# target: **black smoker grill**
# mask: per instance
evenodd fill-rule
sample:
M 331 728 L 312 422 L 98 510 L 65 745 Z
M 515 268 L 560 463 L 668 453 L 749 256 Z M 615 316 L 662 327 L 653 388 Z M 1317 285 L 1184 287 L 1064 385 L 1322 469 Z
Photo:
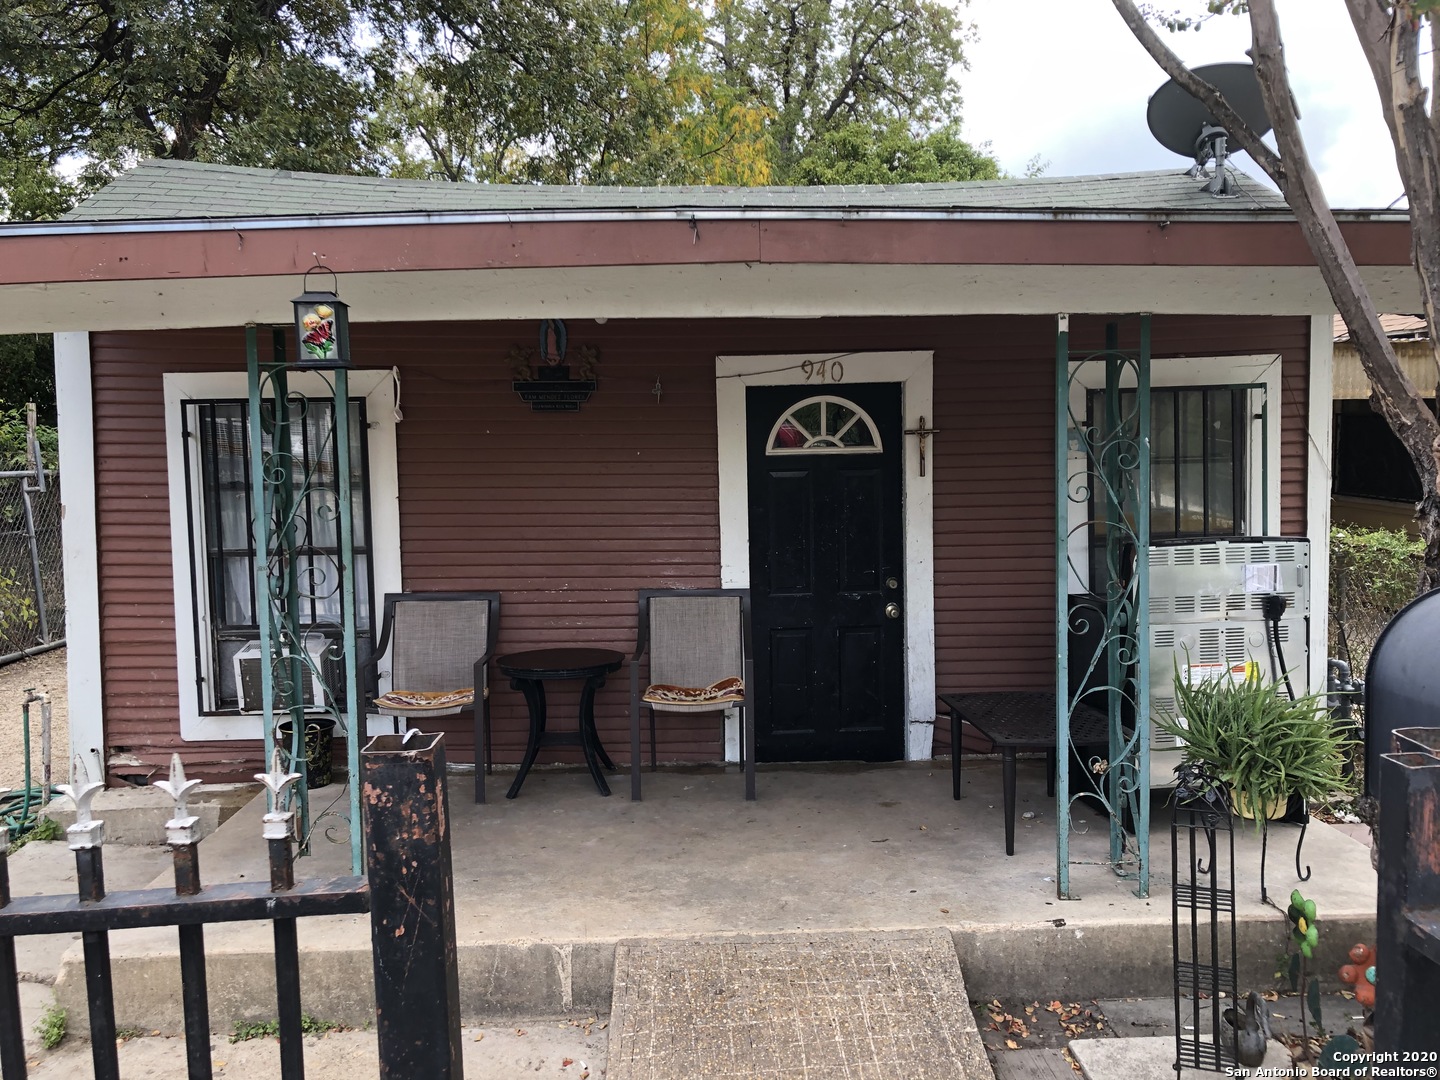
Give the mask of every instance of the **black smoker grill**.
M 1387 625 L 1373 647 L 1367 670 L 1365 689 L 1365 794 L 1379 796 L 1380 756 L 1393 751 L 1393 730 L 1410 727 L 1440 728 L 1440 590 L 1423 595 L 1402 609 Z

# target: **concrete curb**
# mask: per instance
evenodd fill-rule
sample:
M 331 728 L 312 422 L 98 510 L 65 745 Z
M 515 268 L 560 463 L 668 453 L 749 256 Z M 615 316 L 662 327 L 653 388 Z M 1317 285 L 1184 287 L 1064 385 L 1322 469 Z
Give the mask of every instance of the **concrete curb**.
M 1129 924 L 1080 929 L 1019 927 L 949 928 L 971 999 L 1086 999 L 1115 995 L 1117 986 L 1132 996 L 1166 996 L 1172 992 L 1171 935 L 1169 924 Z M 464 1023 L 479 1023 L 512 1016 L 606 1015 L 610 1011 L 617 941 L 559 943 L 506 942 L 462 944 L 458 949 L 461 1012 Z M 355 946 L 306 950 L 302 928 L 301 977 L 305 1011 L 317 1017 L 359 1027 L 374 1020 L 373 970 L 368 938 L 357 928 L 347 936 Z M 173 1035 L 184 1032 L 177 957 L 173 947 L 168 953 L 130 954 L 118 948 L 111 964 L 117 988 L 116 1024 Z M 227 1031 L 237 1023 L 262 1021 L 275 1017 L 275 978 L 272 958 L 257 939 L 252 949 L 211 948 L 206 962 L 214 1029 Z M 1242 988 L 1274 987 L 1276 960 L 1284 946 L 1284 926 L 1278 913 L 1274 920 L 1241 920 L 1236 926 Z M 1374 938 L 1374 919 L 1348 918 L 1325 921 L 1325 944 L 1310 969 L 1324 978 L 1337 970 L 1350 943 Z M 86 1015 L 83 961 L 77 945 L 68 950 L 55 985 L 56 1000 L 76 1017 Z M 738 935 L 702 935 L 697 940 L 732 938 Z

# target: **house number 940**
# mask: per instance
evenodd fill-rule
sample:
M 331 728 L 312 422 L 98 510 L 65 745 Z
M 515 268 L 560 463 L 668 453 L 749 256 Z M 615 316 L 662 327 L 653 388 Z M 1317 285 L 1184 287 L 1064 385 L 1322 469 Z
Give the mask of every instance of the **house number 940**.
M 840 361 L 814 360 L 806 360 L 801 362 L 800 367 L 807 382 L 842 382 L 844 377 L 844 367 Z

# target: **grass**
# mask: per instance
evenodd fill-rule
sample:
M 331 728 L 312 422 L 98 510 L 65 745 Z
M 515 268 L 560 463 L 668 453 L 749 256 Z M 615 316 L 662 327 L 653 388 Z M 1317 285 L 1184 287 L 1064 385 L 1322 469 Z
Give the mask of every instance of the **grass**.
M 279 1032 L 278 1020 L 269 1020 L 261 1022 L 244 1022 L 238 1023 L 228 1039 L 231 1044 L 261 1038 L 278 1038 Z M 308 1014 L 301 1014 L 301 1030 L 303 1034 L 323 1034 L 333 1031 L 346 1030 L 345 1025 L 334 1021 L 318 1019 Z
M 67 1015 L 65 1009 L 51 1002 L 35 1026 L 36 1032 L 46 1050 L 53 1050 L 63 1041 L 67 1033 Z

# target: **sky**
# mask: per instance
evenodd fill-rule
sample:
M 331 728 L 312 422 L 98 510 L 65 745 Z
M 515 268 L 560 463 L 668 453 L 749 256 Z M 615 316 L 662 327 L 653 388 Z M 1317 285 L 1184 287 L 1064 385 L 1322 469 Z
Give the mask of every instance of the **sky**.
M 1159 146 L 1148 131 L 1145 116 L 1149 96 L 1168 79 L 1136 41 L 1109 0 L 971 0 L 961 14 L 974 25 L 979 37 L 967 47 L 970 70 L 957 73 L 964 97 L 963 132 L 968 142 L 987 142 L 1003 168 L 1018 176 L 1035 154 L 1049 163 L 1045 175 L 1057 176 L 1188 167 L 1188 161 Z M 1385 207 L 1403 193 L 1376 90 L 1341 0 L 1276 0 L 1292 85 L 1300 109 L 1302 133 L 1331 205 L 1338 208 Z M 1250 24 L 1245 16 L 1217 16 L 1195 31 L 1164 35 L 1177 54 L 1190 65 L 1246 60 Z M 1196 0 L 1171 0 L 1155 5 L 1164 10 L 1204 10 Z M 1264 175 L 1246 154 L 1232 159 L 1240 169 L 1258 178 Z

